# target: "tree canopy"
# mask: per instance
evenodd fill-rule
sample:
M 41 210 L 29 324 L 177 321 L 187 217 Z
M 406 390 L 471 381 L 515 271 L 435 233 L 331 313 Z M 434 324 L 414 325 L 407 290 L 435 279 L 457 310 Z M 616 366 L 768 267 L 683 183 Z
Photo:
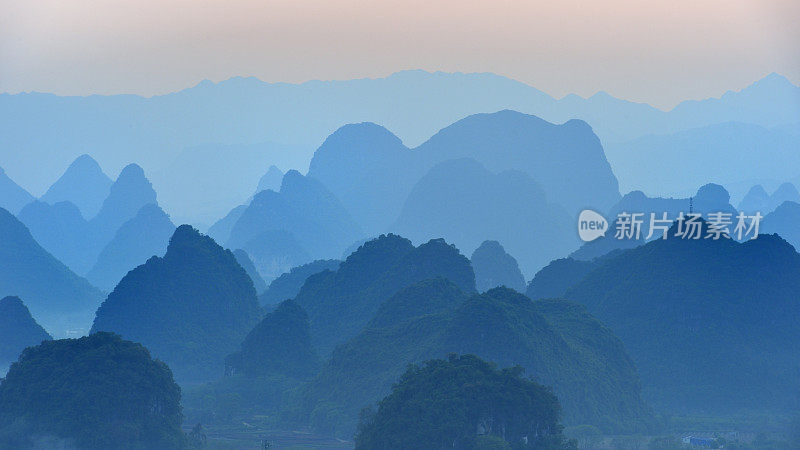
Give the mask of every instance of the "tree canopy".
M 560 407 L 557 397 L 549 389 L 522 377 L 523 371 L 519 366 L 501 370 L 473 355 L 458 356 L 453 354 L 446 360 L 430 360 L 421 365 L 411 365 L 387 397 L 380 401 L 377 412 L 363 411 L 356 439 L 356 449 L 426 448 L 431 449 L 457 448 L 466 449 L 478 447 L 484 436 L 499 438 L 515 448 L 575 448 L 575 443 L 565 441 L 559 421 Z
M 0 382 L 0 447 L 20 448 L 30 446 L 29 440 L 41 435 L 72 442 L 78 448 L 99 449 L 130 448 L 180 448 L 184 446 L 184 437 L 180 427 L 182 416 L 180 402 L 180 388 L 173 380 L 171 371 L 163 362 L 152 359 L 148 350 L 143 345 L 123 340 L 113 333 L 97 333 L 87 337 L 44 342 L 36 347 L 28 347 L 11 367 L 5 379 Z

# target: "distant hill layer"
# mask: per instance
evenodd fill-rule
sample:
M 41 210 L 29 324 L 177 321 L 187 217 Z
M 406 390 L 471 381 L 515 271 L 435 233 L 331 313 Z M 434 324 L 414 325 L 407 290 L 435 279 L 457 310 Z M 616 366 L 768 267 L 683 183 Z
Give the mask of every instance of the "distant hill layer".
M 573 119 L 559 126 L 537 117 L 509 110 L 494 113 L 470 115 L 444 128 L 414 150 L 404 146 L 398 137 L 376 123 L 363 123 L 344 126 L 328 137 L 315 153 L 309 167 L 308 176 L 322 181 L 364 227 L 368 236 L 385 232 L 408 205 L 407 197 L 424 177 L 430 177 L 430 172 L 451 160 L 471 159 L 493 175 L 513 171 L 527 175 L 534 181 L 550 203 L 559 205 L 570 215 L 585 207 L 605 210 L 619 199 L 618 183 L 607 161 L 599 139 L 585 122 Z M 461 184 L 452 188 L 479 188 L 485 183 L 478 179 L 466 185 L 460 179 Z M 436 194 L 459 201 L 458 193 L 445 190 Z
M 78 276 L 39 245 L 25 226 L 6 210 L 0 208 L 0 259 L 0 297 L 9 296 L 17 296 L 24 299 L 34 318 L 55 337 L 63 337 L 73 333 L 83 334 L 88 331 L 94 311 L 102 300 L 102 293 L 85 279 Z
M 130 161 L 138 161 L 152 173 L 160 173 L 178 159 L 185 148 L 214 145 L 221 154 L 231 154 L 213 175 L 230 174 L 219 186 L 227 192 L 215 198 L 232 198 L 251 193 L 256 181 L 244 192 L 238 192 L 241 163 L 275 164 L 283 168 L 305 168 L 314 150 L 329 135 L 344 124 L 371 121 L 393 130 L 408 146 L 417 146 L 446 126 L 469 115 L 512 109 L 559 124 L 575 118 L 588 122 L 604 143 L 625 142 L 650 134 L 666 134 L 732 121 L 767 127 L 800 123 L 800 88 L 774 73 L 738 92 L 728 92 L 720 98 L 685 102 L 667 113 L 647 105 L 617 99 L 603 92 L 585 99 L 572 94 L 558 100 L 526 84 L 496 75 L 408 71 L 382 78 L 341 81 L 313 81 L 301 84 L 266 83 L 254 78 L 234 78 L 219 83 L 205 82 L 179 92 L 147 98 L 131 95 L 68 97 L 37 93 L 0 94 L 0 136 L 4 137 L 0 161 L 14 179 L 35 193 L 43 192 L 71 161 L 91 148 L 97 160 L 113 174 Z M 156 177 L 173 214 L 180 217 L 191 212 L 178 210 L 180 204 L 195 205 L 198 198 L 178 184 L 161 183 L 162 177 Z M 265 159 L 253 158 L 250 146 L 260 146 Z M 635 184 L 627 182 L 628 175 L 615 167 L 627 190 Z M 229 149 L 230 145 L 243 145 L 241 149 Z M 257 168 L 262 174 L 267 166 Z

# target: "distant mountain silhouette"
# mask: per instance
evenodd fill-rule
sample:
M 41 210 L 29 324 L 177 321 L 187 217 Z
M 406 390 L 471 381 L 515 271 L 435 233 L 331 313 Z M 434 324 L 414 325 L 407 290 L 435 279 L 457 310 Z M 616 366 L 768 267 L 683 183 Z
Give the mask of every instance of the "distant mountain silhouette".
M 756 185 L 751 188 L 739 204 L 739 209 L 750 215 L 754 214 L 758 212 L 765 216 L 773 211 L 785 202 L 789 201 L 796 203 L 800 203 L 800 194 L 794 184 L 786 182 L 780 185 L 770 196 L 762 185 Z
M 135 217 L 141 208 L 149 204 L 157 204 L 156 193 L 141 167 L 135 164 L 129 164 L 122 171 L 111 187 L 108 196 L 104 201 L 97 215 L 88 222 L 88 236 L 87 243 L 88 253 L 94 262 L 108 243 L 113 239 L 118 229 L 126 222 Z M 91 266 L 83 269 L 84 273 L 90 270 Z
M 796 394 L 800 388 L 796 374 L 800 366 L 800 352 L 795 344 L 800 337 L 800 304 L 796 301 L 800 287 L 800 254 L 777 235 L 761 235 L 756 239 L 741 243 L 726 239 L 685 240 L 677 238 L 653 241 L 643 246 L 613 255 L 595 263 L 595 267 L 567 290 L 565 297 L 582 303 L 622 340 L 639 370 L 646 398 L 659 410 L 672 413 L 722 414 L 740 410 L 779 411 L 798 410 Z
M 780 185 L 774 193 L 770 196 L 769 211 L 761 213 L 763 215 L 774 210 L 784 203 L 788 201 L 796 203 L 800 203 L 800 194 L 794 184 L 786 182 Z
M 33 318 L 28 309 L 18 297 L 11 296 L 0 299 L 0 375 L 5 376 L 6 370 L 11 363 L 17 360 L 20 354 L 26 347 L 38 345 L 43 341 L 53 339 Z
M 112 181 L 102 170 L 98 163 L 90 155 L 84 154 L 73 161 L 64 173 L 46 192 L 39 200 L 52 204 L 64 201 L 68 201 L 77 206 L 86 220 L 93 218 L 98 212 L 109 193 Z
M 231 231 L 248 206 L 249 205 L 239 205 L 231 210 L 222 218 L 213 224 L 208 230 L 208 235 L 212 237 L 217 242 L 224 243 L 229 240 Z
M 491 171 L 518 170 L 526 173 L 536 180 L 545 191 L 550 201 L 562 205 L 569 213 L 588 207 L 606 209 L 619 199 L 618 183 L 605 156 L 603 148 L 589 125 L 579 120 L 571 120 L 559 126 L 534 116 L 508 110 L 492 114 L 476 114 L 463 119 L 441 130 L 417 149 L 431 165 L 450 159 L 468 157 L 474 159 Z
M 86 273 L 94 264 L 96 257 L 93 253 L 93 247 L 90 242 L 91 236 L 88 229 L 88 225 L 77 206 L 67 201 L 59 202 L 52 205 L 38 200 L 27 204 L 17 215 L 18 219 L 24 223 L 39 244 L 73 271 L 77 273 Z
M 336 271 L 342 261 L 336 260 L 317 260 L 312 262 L 295 267 L 271 281 L 267 289 L 259 297 L 259 302 L 263 306 L 275 305 L 285 300 L 294 298 L 300 290 L 308 277 L 317 273 L 327 270 Z
M 505 286 L 520 292 L 524 292 L 526 284 L 523 276 L 519 269 L 516 259 L 507 253 L 500 243 L 496 241 L 484 241 L 473 253 L 470 260 L 476 277 L 476 287 L 479 292 L 484 292 L 495 287 Z
M 407 239 L 394 235 L 384 235 L 363 245 L 340 265 L 337 271 L 325 271 L 309 277 L 295 298 L 296 302 L 307 311 L 310 319 L 312 342 L 324 357 L 337 345 L 356 335 L 370 320 L 382 302 L 403 288 L 421 280 L 439 277 L 447 279 L 466 292 L 475 292 L 475 276 L 469 262 L 456 248 L 440 239 L 434 240 L 415 248 Z
M 680 193 L 711 180 L 722 185 L 732 184 L 749 179 L 794 179 L 797 175 L 796 167 L 800 167 L 800 154 L 793 150 L 800 146 L 800 135 L 778 128 L 769 128 L 759 125 L 737 122 L 728 122 L 681 130 L 672 134 L 650 135 L 623 143 L 609 143 L 605 145 L 607 157 L 611 163 L 623 189 L 638 189 L 655 194 Z
M 0 167 L 0 206 L 16 215 L 24 206 L 34 200 L 34 197 L 8 177 L 4 170 Z
M 770 209 L 770 197 L 762 185 L 754 185 L 747 193 L 740 202 L 738 206 L 738 210 L 742 211 L 749 215 L 755 214 L 757 212 L 761 212 L 763 216 L 768 213 Z
M 469 353 L 494 362 L 499 366 L 520 365 L 539 382 L 553 387 L 563 407 L 566 424 L 591 424 L 609 432 L 632 431 L 646 427 L 650 414 L 641 398 L 636 371 L 619 340 L 578 305 L 563 301 L 534 302 L 510 289 L 498 288 L 469 298 L 454 285 L 443 279 L 425 280 L 409 286 L 384 301 L 375 317 L 366 328 L 338 348 L 306 390 L 306 396 L 317 417 L 325 418 L 317 422 L 317 428 L 345 436 L 354 429 L 360 410 L 384 396 L 409 364 L 447 355 L 452 352 Z
M 675 127 L 690 128 L 693 123 L 695 127 L 704 124 L 728 122 L 738 122 L 755 124 L 766 127 L 800 122 L 800 87 L 793 84 L 785 77 L 776 73 L 772 73 L 737 92 L 729 91 L 719 98 L 711 98 L 703 100 L 691 100 L 682 102 L 668 113 Z
M 246 202 L 255 192 L 255 184 L 264 173 L 265 168 L 277 161 L 277 157 L 294 154 L 299 150 L 296 146 L 265 142 L 244 144 L 238 141 L 224 143 L 204 144 L 183 149 L 180 153 L 161 164 L 146 166 L 160 168 L 151 172 L 151 178 L 154 186 L 159 195 L 159 201 L 166 210 L 174 211 L 178 220 L 199 223 L 212 223 L 233 207 Z M 281 185 L 279 177 L 275 191 Z M 135 161 L 145 161 L 137 157 Z
M 140 209 L 146 205 L 156 203 L 156 194 L 140 167 L 132 163 L 124 169 L 118 178 L 112 185 L 98 213 L 88 221 L 83 218 L 79 208 L 70 202 L 64 201 L 51 205 L 42 201 L 36 201 L 26 206 L 19 214 L 20 220 L 28 226 L 34 236 L 42 246 L 77 273 L 86 275 L 95 265 L 101 252 L 110 243 L 121 226 L 136 216 Z M 81 183 L 78 178 L 86 166 L 97 166 L 84 158 L 69 168 L 55 193 L 68 191 L 67 187 L 71 187 L 75 193 Z M 90 171 L 90 178 L 97 177 L 97 173 Z
M 737 211 L 730 203 L 730 193 L 722 186 L 711 182 L 700 187 L 691 198 L 671 198 L 649 197 L 640 191 L 633 191 L 627 194 L 608 211 L 606 217 L 609 222 L 608 230 L 604 237 L 583 244 L 581 248 L 568 256 L 572 258 L 583 260 L 590 260 L 607 254 L 615 250 L 625 250 L 641 245 L 648 239 L 658 239 L 663 237 L 663 230 L 655 227 L 651 237 L 650 232 L 651 218 L 662 220 L 666 212 L 667 223 L 655 223 L 668 229 L 673 221 L 677 219 L 681 213 L 689 214 L 690 210 L 694 213 L 701 214 L 705 218 L 712 213 L 723 213 L 730 214 L 731 221 L 735 221 Z M 636 218 L 641 221 L 640 232 L 638 239 L 634 233 L 632 237 L 618 238 L 617 232 L 620 228 L 619 221 L 622 213 L 630 214 L 642 214 Z M 634 217 L 629 216 L 631 223 Z
M 247 253 L 247 252 L 241 249 L 235 249 L 233 253 L 237 261 L 247 273 L 253 282 L 253 284 L 257 294 L 263 293 L 266 290 L 267 286 L 260 274 L 258 272 L 254 264 Z
M 486 238 L 500 241 L 511 254 L 517 255 L 520 267 L 524 273 L 532 273 L 553 259 L 565 254 L 578 246 L 574 222 L 564 209 L 551 203 L 541 187 L 527 174 L 517 171 L 505 171 L 495 175 L 470 158 L 442 162 L 430 170 L 413 188 L 396 223 L 391 229 L 417 242 L 438 237 L 443 237 L 465 251 L 474 251 Z
M 602 92 L 585 99 L 573 94 L 558 100 L 528 85 L 492 73 L 431 73 L 417 70 L 396 73 L 384 78 L 340 81 L 312 81 L 300 84 L 270 83 L 239 77 L 216 83 L 206 81 L 177 93 L 147 97 L 128 95 L 65 97 L 35 92 L 0 96 L 0 135 L 5 137 L 0 157 L 21 184 L 41 192 L 90 142 L 96 158 L 112 171 L 131 161 L 138 161 L 146 167 L 161 168 L 169 166 L 184 149 L 215 142 L 222 151 L 228 144 L 256 145 L 276 140 L 298 150 L 287 153 L 284 147 L 264 146 L 264 159 L 281 167 L 305 167 L 314 150 L 332 131 L 345 124 L 372 121 L 394 130 L 408 146 L 417 146 L 444 127 L 471 114 L 512 109 L 558 123 L 576 118 L 589 122 L 605 144 L 624 142 L 649 134 L 667 134 L 729 121 L 747 122 L 766 127 L 800 123 L 800 88 L 774 73 L 738 92 L 730 92 L 718 99 L 685 102 L 667 113 L 645 104 L 620 100 Z M 156 183 L 169 211 L 178 218 L 192 212 L 172 203 L 172 192 Z M 655 191 L 628 181 L 615 158 L 610 158 L 627 191 L 636 188 L 655 194 L 672 191 Z M 237 186 L 242 173 L 224 170 L 214 174 Z M 688 180 L 691 187 L 709 180 Z M 251 195 L 251 186 L 245 191 L 233 195 Z M 30 158 L 15 157 L 25 151 Z
M 271 281 L 292 268 L 312 260 L 312 256 L 300 245 L 293 234 L 285 230 L 266 230 L 245 242 L 241 246 L 251 258 L 256 270 L 265 281 Z
M 36 320 L 53 336 L 63 337 L 73 332 L 80 334 L 87 331 L 94 311 L 102 300 L 102 293 L 83 278 L 78 276 L 39 245 L 25 226 L 5 209 L 0 208 L 0 249 L 0 296 L 14 295 L 24 299 Z
M 156 194 L 141 167 L 135 164 L 130 164 L 123 169 L 116 181 L 112 185 L 108 196 L 104 201 L 98 214 L 90 222 L 94 232 L 107 236 L 109 241 L 120 225 L 136 215 L 143 206 L 156 203 Z
M 305 177 L 296 171 L 288 171 L 283 179 L 280 192 L 268 190 L 257 193 L 232 228 L 227 243 L 228 248 L 242 248 L 248 251 L 259 268 L 258 254 L 247 247 L 247 243 L 265 232 L 283 232 L 291 234 L 303 250 L 310 255 L 311 259 L 337 257 L 341 254 L 342 250 L 361 237 L 361 230 L 335 196 L 317 180 L 310 177 Z M 299 264 L 308 261 L 294 261 L 291 265 L 271 276 L 276 276 Z
M 397 217 L 411 188 L 424 171 L 415 152 L 406 147 L 399 138 L 382 126 L 370 123 L 344 125 L 329 136 L 315 152 L 310 164 L 308 176 L 319 180 L 339 198 L 348 210 L 369 235 L 384 232 Z
M 153 257 L 127 274 L 98 309 L 91 332 L 111 331 L 146 345 L 156 357 L 166 362 L 172 369 L 178 382 L 195 383 L 215 379 L 223 374 L 225 356 L 236 350 L 244 337 L 261 316 L 252 281 L 231 252 L 220 247 L 209 237 L 202 235 L 188 225 L 180 225 L 173 234 L 164 257 Z
M 284 174 L 279 168 L 274 165 L 271 165 L 265 174 L 260 178 L 256 189 L 256 193 L 266 190 L 272 190 L 277 191 L 280 189 L 282 181 Z
M 301 306 L 292 300 L 285 300 L 272 312 L 268 313 L 248 334 L 242 343 L 240 350 L 226 357 L 226 373 L 240 373 L 251 377 L 275 374 L 302 379 L 313 376 L 321 362 L 311 345 L 308 316 Z
M 770 213 L 765 216 L 761 224 L 761 233 L 776 233 L 792 245 L 798 251 L 800 251 L 800 204 L 796 202 L 786 201 Z
M 574 119 L 558 126 L 536 117 L 508 110 L 488 114 L 476 114 L 460 120 L 441 130 L 423 144 L 412 150 L 403 145 L 400 139 L 384 128 L 370 122 L 344 126 L 331 135 L 316 152 L 310 166 L 309 176 L 319 179 L 338 197 L 369 234 L 384 232 L 398 214 L 408 194 L 421 177 L 437 164 L 453 159 L 472 158 L 494 173 L 510 170 L 518 170 L 532 177 L 546 193 L 550 202 L 561 205 L 570 214 L 588 206 L 604 210 L 620 199 L 618 185 L 604 154 L 600 141 L 586 123 Z
M 87 273 L 87 279 L 96 286 L 110 293 L 127 272 L 142 264 L 152 256 L 165 254 L 170 238 L 175 230 L 175 226 L 171 221 L 168 215 L 155 204 L 149 204 L 142 207 L 134 217 L 123 224 L 116 232 L 113 239 L 104 247 L 92 269 Z
M 627 194 L 609 210 L 609 219 L 616 219 L 618 214 L 622 212 L 633 213 L 644 213 L 645 222 L 649 225 L 650 213 L 655 213 L 658 219 L 662 218 L 662 214 L 666 211 L 668 219 L 675 220 L 680 213 L 688 214 L 690 207 L 690 198 L 671 198 L 649 197 L 640 191 L 634 191 Z M 693 196 L 691 200 L 693 211 L 704 215 L 715 212 L 736 213 L 736 209 L 730 204 L 730 195 L 724 187 L 717 184 L 710 183 L 701 186 Z M 647 231 L 647 227 L 643 227 L 643 231 Z

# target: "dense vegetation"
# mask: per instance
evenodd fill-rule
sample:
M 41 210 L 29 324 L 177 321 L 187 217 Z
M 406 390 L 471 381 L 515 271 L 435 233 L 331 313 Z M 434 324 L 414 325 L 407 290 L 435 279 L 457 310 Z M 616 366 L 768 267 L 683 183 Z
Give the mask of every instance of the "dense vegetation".
M 372 318 L 382 302 L 403 288 L 419 281 L 440 276 L 449 280 L 466 292 L 474 292 L 474 274 L 468 260 L 454 247 L 441 240 L 434 240 L 415 248 L 407 239 L 394 235 L 384 235 L 364 244 L 344 261 L 336 272 L 327 271 L 309 277 L 295 299 L 308 313 L 310 318 L 312 342 L 323 356 L 329 354 L 335 346 L 356 335 Z
M 305 378 L 313 374 L 319 366 L 319 360 L 311 345 L 307 313 L 293 300 L 285 300 L 274 311 L 269 313 L 248 334 L 242 343 L 239 351 L 226 357 L 226 373 L 233 375 L 239 371 L 249 377 L 277 374 L 297 378 Z
M 596 264 L 592 262 L 579 260 L 571 258 L 565 258 L 552 261 L 549 265 L 538 271 L 527 287 L 526 294 L 530 299 L 553 298 L 561 298 L 571 286 L 580 281 Z
M 388 393 L 392 384 L 403 372 L 408 364 L 445 356 L 450 352 L 471 353 L 500 365 L 520 365 L 540 382 L 554 388 L 564 407 L 565 419 L 570 425 L 590 424 L 610 432 L 645 430 L 650 424 L 651 414 L 640 398 L 640 388 L 635 369 L 618 339 L 577 305 L 562 301 L 534 302 L 510 289 L 499 288 L 468 298 L 451 283 L 441 279 L 423 281 L 401 291 L 383 304 L 374 319 L 356 336 L 337 348 L 305 393 L 312 425 L 318 430 L 344 436 L 351 434 L 361 408 L 373 403 Z
M 584 304 L 622 340 L 638 367 L 646 397 L 656 407 L 664 411 L 710 414 L 726 414 L 741 410 L 792 411 L 800 407 L 796 393 L 800 391 L 800 348 L 796 344 L 800 338 L 800 255 L 787 243 L 776 235 L 761 235 L 756 239 L 741 244 L 727 239 L 684 240 L 677 238 L 656 241 L 606 259 L 568 291 L 566 297 Z
M 33 440 L 50 442 L 45 447 L 58 448 L 65 444 L 87 449 L 144 448 L 180 448 L 184 446 L 184 436 L 180 429 L 181 420 L 180 391 L 167 365 L 151 358 L 149 352 L 141 345 L 126 341 L 111 333 L 98 333 L 84 338 L 51 341 L 26 349 L 0 384 L 0 448 L 24 448 L 33 446 Z
M 180 383 L 207 381 L 218 378 L 224 373 L 224 358 L 237 349 L 242 340 L 261 316 L 252 281 L 231 252 L 220 247 L 209 237 L 202 235 L 188 225 L 182 225 L 174 232 L 164 258 L 152 257 L 147 262 L 128 273 L 98 309 L 92 331 L 112 331 L 146 345 L 155 356 L 169 364 Z
M 518 366 L 508 369 L 498 370 L 491 364 L 471 355 L 457 356 L 451 354 L 447 360 L 430 360 L 419 366 L 410 366 L 389 395 L 381 401 L 376 413 L 364 412 L 356 439 L 356 449 L 425 448 L 429 449 L 524 448 L 551 449 L 576 448 L 575 443 L 566 441 L 562 434 L 559 422 L 560 406 L 556 397 L 549 389 L 522 377 L 523 369 Z

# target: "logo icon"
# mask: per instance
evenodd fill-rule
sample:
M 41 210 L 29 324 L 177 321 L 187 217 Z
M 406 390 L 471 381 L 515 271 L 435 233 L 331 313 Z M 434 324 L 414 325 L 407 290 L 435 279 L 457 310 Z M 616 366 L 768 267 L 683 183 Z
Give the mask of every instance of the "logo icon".
M 590 242 L 604 235 L 607 230 L 608 224 L 607 220 L 600 214 L 592 210 L 582 210 L 578 219 L 578 233 L 581 240 L 585 242 Z

